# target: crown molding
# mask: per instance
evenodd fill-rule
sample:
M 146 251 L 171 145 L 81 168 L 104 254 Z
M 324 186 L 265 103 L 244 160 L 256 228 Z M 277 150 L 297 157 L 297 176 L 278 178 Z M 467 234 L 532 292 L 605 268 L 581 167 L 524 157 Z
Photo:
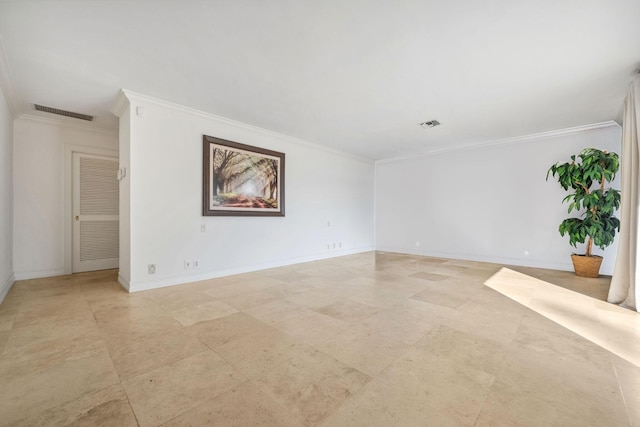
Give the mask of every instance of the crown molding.
M 0 88 L 3 93 L 13 117 L 17 118 L 22 111 L 16 89 L 12 73 L 10 68 L 1 36 L 0 37 Z
M 130 105 L 130 100 L 128 97 L 126 92 L 122 89 L 118 93 L 117 99 L 114 105 L 111 110 L 111 111 L 116 117 L 120 118 L 125 111 L 126 107 Z
M 497 140 L 476 144 L 469 144 L 455 147 L 439 149 L 424 152 L 417 154 L 394 157 L 380 160 L 375 163 L 385 163 L 431 156 L 450 152 L 479 149 L 502 145 L 521 143 L 551 138 L 568 135 L 573 135 L 602 129 L 613 128 L 618 128 L 622 127 L 615 121 L 612 120 L 603 122 L 580 126 L 532 134 L 516 137 Z
M 146 103 L 200 117 L 218 122 L 235 127 L 241 128 L 272 137 L 298 145 L 304 146 L 365 163 L 370 164 L 374 163 L 373 159 L 330 148 L 316 143 L 276 132 L 202 111 L 145 95 L 122 89 L 117 101 L 112 111 L 119 117 L 118 112 L 122 113 L 126 105 L 122 102 L 135 103 Z

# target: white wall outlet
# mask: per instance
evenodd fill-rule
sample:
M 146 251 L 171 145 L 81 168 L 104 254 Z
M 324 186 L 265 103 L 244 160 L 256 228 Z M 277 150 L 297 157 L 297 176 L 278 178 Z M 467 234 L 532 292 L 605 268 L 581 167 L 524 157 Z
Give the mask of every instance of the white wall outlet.
M 191 269 L 193 264 L 191 260 L 185 260 L 184 263 L 184 268 L 187 269 Z
M 420 242 L 418 241 L 416 241 L 416 247 L 419 247 L 420 246 Z
M 200 261 L 198 260 L 194 260 L 193 263 L 193 268 L 196 269 L 200 267 Z
M 331 221 L 329 221 L 331 220 L 327 221 L 327 227 L 331 227 Z
M 155 274 L 156 272 L 156 265 L 154 264 L 148 264 L 148 274 Z
M 342 246 L 342 242 L 339 242 L 338 245 L 339 248 L 343 247 Z
M 527 256 L 529 255 L 529 251 L 528 250 L 524 250 L 524 255 Z
M 201 224 L 200 231 L 202 232 L 206 232 L 206 224 Z

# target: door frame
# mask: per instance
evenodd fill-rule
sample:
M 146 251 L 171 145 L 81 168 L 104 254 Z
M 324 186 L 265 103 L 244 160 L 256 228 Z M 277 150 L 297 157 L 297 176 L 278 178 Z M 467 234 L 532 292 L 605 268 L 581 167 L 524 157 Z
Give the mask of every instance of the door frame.
M 64 164 L 64 175 L 63 198 L 64 211 L 63 214 L 63 230 L 64 235 L 63 242 L 64 270 L 64 274 L 72 274 L 72 265 L 73 255 L 72 251 L 73 239 L 73 195 L 72 191 L 73 181 L 73 153 L 112 157 L 119 160 L 119 155 L 117 150 L 107 149 L 96 147 L 68 144 L 64 144 L 63 148 Z

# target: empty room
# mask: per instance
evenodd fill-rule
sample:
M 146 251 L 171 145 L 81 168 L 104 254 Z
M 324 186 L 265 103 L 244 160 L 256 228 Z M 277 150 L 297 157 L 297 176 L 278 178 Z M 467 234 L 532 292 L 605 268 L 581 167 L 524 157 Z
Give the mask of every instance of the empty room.
M 0 8 L 0 426 L 640 426 L 640 300 L 637 283 L 640 154 L 640 4 L 637 0 L 442 2 L 430 0 L 371 1 L 35 0 L 4 0 Z

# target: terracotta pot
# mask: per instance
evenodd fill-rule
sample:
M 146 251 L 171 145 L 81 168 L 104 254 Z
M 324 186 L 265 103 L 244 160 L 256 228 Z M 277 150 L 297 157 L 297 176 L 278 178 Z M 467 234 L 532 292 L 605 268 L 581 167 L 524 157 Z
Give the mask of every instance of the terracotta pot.
M 574 267 L 575 274 L 580 277 L 595 278 L 599 277 L 599 272 L 603 258 L 600 256 L 594 256 L 588 257 L 584 255 L 572 254 L 571 256 Z

